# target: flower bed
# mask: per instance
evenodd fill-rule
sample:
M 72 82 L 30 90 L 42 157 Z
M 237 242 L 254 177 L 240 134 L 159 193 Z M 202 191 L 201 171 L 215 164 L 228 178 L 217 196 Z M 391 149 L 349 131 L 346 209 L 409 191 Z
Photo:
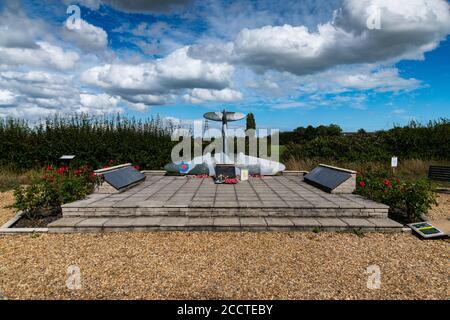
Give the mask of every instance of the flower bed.
M 85 198 L 88 194 L 92 193 L 97 183 L 97 178 L 90 166 L 74 167 L 64 166 L 57 168 L 49 165 L 41 177 L 34 179 L 30 185 L 25 187 L 19 187 L 14 191 L 15 201 L 12 207 L 23 212 L 25 219 L 38 221 L 53 216 L 60 214 L 60 209 L 62 204 L 79 200 Z
M 407 223 L 419 221 L 428 211 L 432 206 L 437 204 L 435 195 L 432 186 L 429 181 L 425 179 L 421 179 L 414 182 L 402 180 L 389 174 L 375 173 L 371 173 L 357 179 L 357 186 L 356 193 L 362 195 L 375 201 L 383 203 L 390 206 L 390 214 L 397 220 L 402 220 Z

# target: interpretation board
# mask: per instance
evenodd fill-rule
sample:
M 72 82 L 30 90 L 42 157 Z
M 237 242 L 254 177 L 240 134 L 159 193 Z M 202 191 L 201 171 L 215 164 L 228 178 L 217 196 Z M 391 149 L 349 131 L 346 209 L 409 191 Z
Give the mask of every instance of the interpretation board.
M 417 233 L 424 238 L 431 238 L 445 236 L 445 233 L 439 229 L 431 225 L 430 223 L 426 222 L 418 222 L 420 223 L 416 223 L 408 224 L 409 227 Z
M 322 167 L 320 166 L 315 168 L 310 172 L 304 176 L 304 181 L 312 185 L 325 191 L 330 192 L 336 188 L 344 182 L 351 178 L 351 174 L 347 172 L 331 169 L 333 168 Z
M 146 178 L 144 174 L 132 167 L 125 167 L 113 171 L 107 172 L 103 174 L 105 181 L 118 190 L 121 190 L 142 181 Z

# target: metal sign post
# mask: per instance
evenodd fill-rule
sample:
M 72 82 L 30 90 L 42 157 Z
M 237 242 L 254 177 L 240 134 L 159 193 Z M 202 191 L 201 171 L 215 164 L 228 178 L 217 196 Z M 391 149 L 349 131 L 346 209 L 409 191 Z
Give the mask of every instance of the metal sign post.
M 395 172 L 398 165 L 398 157 L 395 156 L 391 158 L 391 164 L 392 172 L 395 176 Z

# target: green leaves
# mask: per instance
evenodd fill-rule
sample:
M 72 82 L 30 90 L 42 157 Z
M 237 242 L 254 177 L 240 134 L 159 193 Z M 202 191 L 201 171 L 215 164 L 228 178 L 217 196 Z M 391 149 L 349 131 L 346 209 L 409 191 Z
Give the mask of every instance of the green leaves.
M 286 146 L 283 156 L 284 160 L 293 159 L 309 159 L 313 158 L 332 159 L 339 161 L 372 161 L 387 162 L 394 155 L 404 159 L 450 160 L 450 119 L 441 119 L 440 121 L 432 122 L 425 126 L 414 122 L 404 127 L 396 127 L 390 130 L 371 133 L 361 133 L 349 135 L 342 135 L 337 131 L 333 134 L 331 125 L 322 130 L 318 127 L 299 128 L 292 132 L 285 132 L 280 135 L 280 142 Z
M 7 166 L 19 171 L 27 170 L 33 168 L 40 168 L 44 165 L 50 163 L 56 164 L 58 158 L 64 154 L 75 154 L 78 165 L 87 164 L 97 167 L 111 159 L 115 159 L 117 164 L 131 162 L 137 164 L 146 169 L 159 169 L 170 161 L 170 153 L 174 143 L 170 140 L 171 129 L 163 126 L 162 122 L 158 117 L 141 121 L 119 117 L 90 117 L 86 115 L 76 115 L 72 116 L 48 118 L 40 125 L 34 126 L 17 119 L 0 119 L 0 166 Z
M 74 168 L 62 167 L 57 169 L 50 166 L 45 171 L 42 177 L 34 179 L 29 187 L 18 187 L 14 193 L 16 199 L 13 207 L 24 212 L 30 218 L 34 218 L 39 216 L 42 210 L 49 210 L 60 207 L 62 204 L 71 202 L 82 199 L 92 192 L 97 183 L 97 179 L 93 174 L 92 169 L 86 167 L 78 168 Z
M 373 200 L 389 205 L 393 209 L 398 209 L 403 211 L 407 215 L 409 222 L 415 222 L 425 215 L 432 206 L 437 204 L 435 195 L 432 186 L 428 180 L 422 179 L 415 182 L 407 181 L 403 181 L 384 173 L 371 173 L 357 179 L 357 188 L 356 192 Z

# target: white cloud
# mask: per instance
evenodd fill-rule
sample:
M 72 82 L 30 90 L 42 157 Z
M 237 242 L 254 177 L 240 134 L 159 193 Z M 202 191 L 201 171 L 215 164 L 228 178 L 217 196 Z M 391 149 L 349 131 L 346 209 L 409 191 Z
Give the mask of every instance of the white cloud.
M 63 25 L 63 30 L 62 32 L 67 41 L 74 44 L 79 48 L 85 51 L 97 51 L 106 49 L 108 42 L 108 36 L 106 32 L 101 28 L 93 25 L 82 19 L 80 21 L 79 28 L 68 27 L 67 25 Z
M 6 9 L 0 13 L 0 47 L 11 48 L 29 48 L 27 49 L 37 48 L 36 42 L 36 38 L 47 31 L 45 24 L 39 20 L 31 20 L 27 18 L 25 14 L 16 8 L 13 9 L 9 7 L 7 2 Z M 17 3 L 13 5 L 17 6 Z
M 225 88 L 230 85 L 233 71 L 233 67 L 225 63 L 216 63 L 206 62 L 188 57 L 187 52 L 188 48 L 183 48 L 176 51 L 164 58 L 152 62 L 137 64 L 109 64 L 89 69 L 82 74 L 81 79 L 86 83 L 100 87 L 108 91 L 109 93 L 118 95 L 132 103 L 159 104 L 166 98 L 165 96 L 184 89 L 201 88 L 217 89 L 220 90 Z
M 100 94 L 96 95 L 92 94 L 80 94 L 80 102 L 82 106 L 89 108 L 108 109 L 115 108 L 119 102 L 121 100 L 115 97 L 112 97 L 106 94 Z
M 219 90 L 201 89 L 195 88 L 189 93 L 184 96 L 185 101 L 195 104 L 197 104 L 208 101 L 232 102 L 237 101 L 242 99 L 243 97 L 242 93 L 238 91 L 226 88 L 227 89 Z
M 1 90 L 0 88 L 0 106 L 5 105 L 11 105 L 15 103 L 16 99 L 15 95 L 11 91 L 7 90 Z
M 234 42 L 218 47 L 201 46 L 198 50 L 192 49 L 190 53 L 195 57 L 206 59 L 210 56 L 214 57 L 223 56 L 229 61 L 250 66 L 259 72 L 270 70 L 286 71 L 298 75 L 303 75 L 325 70 L 335 66 L 365 63 L 395 62 L 404 59 L 422 59 L 424 53 L 433 50 L 450 32 L 450 13 L 448 3 L 443 0 L 345 0 L 341 9 L 335 11 L 333 20 L 318 26 L 316 33 L 304 26 L 295 26 L 286 24 L 282 26 L 266 26 L 261 28 L 251 29 L 246 28 L 241 31 Z M 366 26 L 370 13 L 366 9 L 377 4 L 381 9 L 381 30 L 371 30 Z
M 26 48 L 12 48 L 0 47 L 0 64 L 15 66 L 47 67 L 63 70 L 71 69 L 79 59 L 79 56 L 76 52 L 65 50 L 57 46 L 52 45 L 46 42 L 37 42 L 38 48 L 34 49 Z
M 300 88 L 300 92 L 312 94 L 317 93 L 325 94 L 332 93 L 340 93 L 352 91 L 363 91 L 390 92 L 409 91 L 417 89 L 421 86 L 421 82 L 413 78 L 406 79 L 401 77 L 397 68 L 393 67 L 380 67 L 372 65 L 356 65 L 354 66 L 342 66 L 318 73 L 297 78 Z

